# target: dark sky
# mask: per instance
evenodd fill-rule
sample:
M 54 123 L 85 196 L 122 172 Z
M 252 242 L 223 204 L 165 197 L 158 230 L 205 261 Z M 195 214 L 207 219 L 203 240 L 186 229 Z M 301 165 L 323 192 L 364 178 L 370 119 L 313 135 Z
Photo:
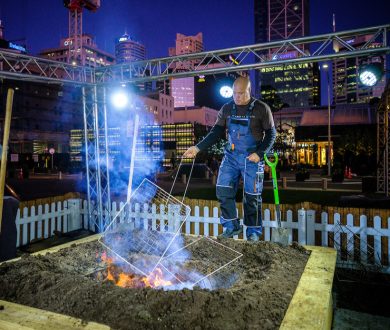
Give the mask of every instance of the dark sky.
M 213 0 L 179 1 L 167 0 L 163 1 L 149 0 L 101 0 L 101 7 L 96 13 L 84 12 L 84 32 L 94 34 L 99 47 L 111 53 L 114 53 L 114 39 L 126 31 L 137 40 L 145 44 L 149 58 L 167 56 L 167 48 L 174 45 L 176 32 L 192 35 L 203 31 L 205 49 L 210 50 L 252 44 L 254 39 L 253 22 L 253 0 L 238 0 L 219 1 Z M 5 27 L 5 39 L 10 40 L 25 38 L 30 54 L 37 54 L 40 50 L 58 46 L 60 37 L 66 37 L 68 33 L 68 12 L 63 6 L 63 0 L 0 0 L 0 17 Z M 337 30 L 343 30 L 390 23 L 390 0 L 311 0 L 310 35 L 331 32 L 332 13 L 336 14 Z

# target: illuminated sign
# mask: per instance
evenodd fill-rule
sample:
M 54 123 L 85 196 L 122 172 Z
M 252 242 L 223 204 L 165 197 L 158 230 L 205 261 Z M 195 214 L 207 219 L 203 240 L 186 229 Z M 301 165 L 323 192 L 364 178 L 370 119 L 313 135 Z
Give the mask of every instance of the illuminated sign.
M 295 51 L 291 51 L 293 52 L 282 53 L 284 54 L 278 54 L 273 56 L 272 60 L 283 60 L 297 58 L 297 52 Z
M 20 45 L 15 44 L 11 42 L 9 42 L 9 47 L 10 49 L 14 49 L 25 53 L 26 52 L 26 48 Z
M 121 37 L 120 39 L 119 37 L 119 42 L 121 42 L 129 40 L 129 37 Z
M 73 43 L 71 39 L 68 39 L 64 41 L 64 46 L 68 46 L 73 44 L 71 43 Z

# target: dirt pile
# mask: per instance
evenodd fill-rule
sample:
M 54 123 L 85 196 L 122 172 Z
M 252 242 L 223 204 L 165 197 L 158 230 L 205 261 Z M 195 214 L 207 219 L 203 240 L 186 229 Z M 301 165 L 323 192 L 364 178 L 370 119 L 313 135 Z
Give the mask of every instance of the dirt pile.
M 100 282 L 90 276 L 83 276 L 94 271 L 98 265 L 97 256 L 104 252 L 103 247 L 97 242 L 88 243 L 61 250 L 56 253 L 43 256 L 27 256 L 16 262 L 1 264 L 0 269 L 0 299 L 35 307 L 109 325 L 114 329 L 161 329 L 165 328 L 182 329 L 277 329 L 280 325 L 307 261 L 309 253 L 299 246 L 283 247 L 269 242 L 250 243 L 242 241 L 223 240 L 224 244 L 244 254 L 233 268 L 237 281 L 228 289 L 219 289 L 211 291 L 199 288 L 167 291 L 161 289 L 141 288 L 131 289 L 119 287 L 108 281 Z

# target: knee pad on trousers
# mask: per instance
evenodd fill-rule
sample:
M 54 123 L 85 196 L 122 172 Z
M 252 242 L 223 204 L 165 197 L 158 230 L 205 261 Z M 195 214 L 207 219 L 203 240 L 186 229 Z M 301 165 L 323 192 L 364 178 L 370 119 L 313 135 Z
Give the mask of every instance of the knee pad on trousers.
M 234 188 L 225 186 L 216 186 L 216 195 L 219 200 L 229 198 L 234 198 L 235 196 L 235 192 Z

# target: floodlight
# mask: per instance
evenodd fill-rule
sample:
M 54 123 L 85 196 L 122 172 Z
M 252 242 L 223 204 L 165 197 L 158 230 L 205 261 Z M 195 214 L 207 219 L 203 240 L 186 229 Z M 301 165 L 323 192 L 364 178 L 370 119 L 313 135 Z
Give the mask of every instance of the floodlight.
M 231 86 L 230 86 L 225 85 L 221 87 L 219 91 L 221 96 L 225 98 L 229 98 L 233 96 L 233 90 Z
M 381 63 L 370 63 L 372 64 L 365 65 L 360 68 L 359 73 L 359 79 L 360 81 L 363 85 L 371 87 L 377 84 L 380 79 L 382 78 L 383 72 L 383 68 Z
M 116 91 L 111 97 L 111 101 L 114 106 L 119 109 L 123 109 L 128 103 L 128 97 L 125 91 Z

